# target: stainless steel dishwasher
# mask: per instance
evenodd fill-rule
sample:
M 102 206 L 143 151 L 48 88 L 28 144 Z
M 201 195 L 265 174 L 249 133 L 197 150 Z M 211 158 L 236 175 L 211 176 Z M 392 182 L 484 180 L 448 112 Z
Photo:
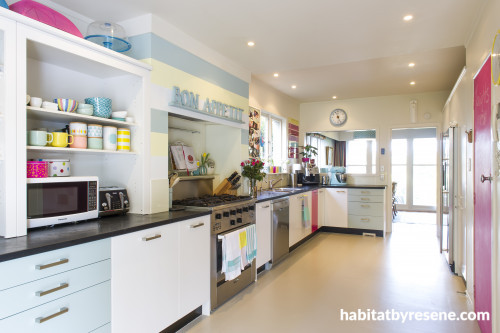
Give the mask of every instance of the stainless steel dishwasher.
M 271 202 L 272 206 L 273 229 L 272 238 L 272 263 L 275 264 L 284 258 L 289 252 L 289 197 L 274 200 Z

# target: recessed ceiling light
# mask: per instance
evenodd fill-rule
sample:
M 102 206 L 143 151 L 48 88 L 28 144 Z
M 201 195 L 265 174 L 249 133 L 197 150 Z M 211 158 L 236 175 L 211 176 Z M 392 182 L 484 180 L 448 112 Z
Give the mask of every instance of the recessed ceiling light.
M 278 77 L 279 75 L 279 73 L 274 73 L 273 75 L 274 77 Z
M 413 63 L 409 63 L 408 66 L 410 67 L 414 67 L 415 65 L 415 63 L 411 62 Z
M 337 99 L 337 96 L 332 96 L 332 99 Z
M 412 81 L 411 80 L 410 85 L 414 85 L 417 83 L 414 81 Z
M 406 15 L 406 17 L 405 15 L 403 19 L 406 21 L 409 21 L 413 19 L 413 16 L 411 15 Z
M 250 40 L 247 44 L 248 46 L 253 47 L 255 44 L 255 42 L 251 41 Z
M 296 85 L 292 85 L 291 87 L 292 89 L 296 89 L 298 87 Z

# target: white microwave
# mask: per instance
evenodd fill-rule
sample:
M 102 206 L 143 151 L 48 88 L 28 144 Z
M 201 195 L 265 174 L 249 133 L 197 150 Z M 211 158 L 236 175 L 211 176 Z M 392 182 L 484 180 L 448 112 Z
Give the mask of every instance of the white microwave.
M 99 184 L 98 177 L 50 177 L 46 178 L 27 178 L 27 216 L 28 228 L 32 228 L 91 219 L 98 217 L 98 194 Z

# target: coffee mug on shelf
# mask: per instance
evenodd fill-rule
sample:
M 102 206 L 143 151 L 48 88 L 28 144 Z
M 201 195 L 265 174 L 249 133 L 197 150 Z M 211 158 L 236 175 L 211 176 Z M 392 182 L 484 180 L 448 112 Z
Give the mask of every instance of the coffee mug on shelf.
M 87 137 L 82 135 L 75 135 L 73 138 L 73 143 L 69 144 L 70 148 L 75 148 L 86 149 L 87 147 Z
M 90 149 L 102 150 L 103 148 L 103 139 L 101 138 L 88 137 L 87 140 L 87 148 Z
M 130 151 L 130 129 L 124 128 L 118 128 L 117 133 L 117 150 L 120 151 Z
M 41 107 L 43 101 L 42 98 L 36 97 L 31 97 L 30 100 L 30 106 L 39 108 L 40 107 Z
M 69 134 L 74 135 L 83 136 L 87 136 L 87 124 L 82 122 L 70 122 L 69 125 Z
M 27 141 L 28 141 L 28 145 L 33 146 L 45 146 L 53 141 L 53 134 L 51 133 L 47 133 L 47 131 L 39 130 L 31 130 L 26 134 L 28 134 Z
M 52 132 L 53 137 L 53 141 L 51 142 L 51 146 L 56 147 L 66 147 L 74 142 L 74 136 L 68 134 L 64 132 Z
M 112 151 L 116 151 L 117 147 L 117 127 L 111 126 L 104 126 L 103 129 L 103 149 L 106 150 Z
M 103 134 L 103 129 L 102 125 L 96 124 L 90 124 L 88 125 L 87 136 L 90 138 L 102 138 Z

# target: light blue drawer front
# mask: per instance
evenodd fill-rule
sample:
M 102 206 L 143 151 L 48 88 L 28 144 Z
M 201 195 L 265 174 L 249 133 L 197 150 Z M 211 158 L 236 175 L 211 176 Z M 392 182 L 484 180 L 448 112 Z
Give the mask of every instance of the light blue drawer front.
M 382 196 L 373 196 L 365 195 L 367 196 L 353 195 L 349 194 L 348 197 L 348 201 L 351 202 L 375 202 L 382 203 L 384 199 L 384 197 Z
M 0 319 L 7 317 L 73 293 L 111 279 L 111 259 L 106 260 L 79 268 L 58 274 L 15 287 L 0 291 L 0 300 L 9 300 L 7 301 L 0 301 Z
M 64 332 L 79 333 L 87 333 L 100 327 L 110 322 L 111 314 L 111 285 L 109 280 L 98 285 L 83 290 L 7 318 L 0 321 L 0 332 L 46 333 Z
M 348 215 L 348 224 L 349 228 L 366 229 L 379 230 L 383 230 L 384 228 L 384 224 L 383 217 L 365 216 L 352 215 Z
M 354 202 L 349 202 L 348 205 L 348 213 L 349 215 L 372 216 L 376 216 L 383 217 L 384 215 L 384 207 L 383 203 L 376 203 Z
M 105 239 L 92 242 L 60 249 L 0 263 L 0 290 L 2 290 L 66 271 L 107 259 L 111 258 L 110 239 Z M 52 266 L 49 264 L 57 264 Z
M 96 329 L 90 332 L 93 333 L 111 333 L 111 323 L 109 323 Z
M 383 196 L 385 190 L 381 189 L 363 189 L 351 188 L 347 190 L 349 195 L 368 196 Z

